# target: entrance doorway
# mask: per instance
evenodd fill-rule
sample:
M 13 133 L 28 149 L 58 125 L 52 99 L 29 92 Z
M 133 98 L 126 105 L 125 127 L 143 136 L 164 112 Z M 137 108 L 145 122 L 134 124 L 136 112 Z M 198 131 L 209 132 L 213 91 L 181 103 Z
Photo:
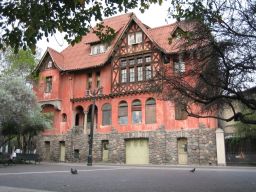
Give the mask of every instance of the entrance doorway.
M 109 156 L 108 158 L 109 155 L 109 151 L 108 149 L 109 141 L 108 140 L 103 140 L 102 143 L 102 160 L 103 162 L 107 162 L 109 160 Z
M 126 143 L 126 164 L 148 164 L 149 162 L 149 152 L 148 139 L 141 138 L 139 139 L 132 139 L 126 140 L 125 145 Z
M 187 147 L 187 138 L 179 138 L 178 141 L 178 162 L 179 164 L 183 164 L 183 165 L 188 163 Z
M 63 162 L 65 161 L 65 141 L 60 141 L 60 161 Z
M 45 141 L 44 146 L 45 144 L 45 160 L 48 161 L 50 160 L 50 141 Z

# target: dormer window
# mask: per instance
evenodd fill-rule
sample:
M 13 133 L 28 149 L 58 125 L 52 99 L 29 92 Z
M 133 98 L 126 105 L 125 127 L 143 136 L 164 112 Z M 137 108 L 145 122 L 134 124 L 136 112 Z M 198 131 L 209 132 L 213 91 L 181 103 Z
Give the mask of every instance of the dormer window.
M 94 55 L 106 52 L 107 48 L 107 45 L 105 44 L 95 44 L 97 45 L 92 45 L 91 48 L 91 55 Z
M 142 32 L 137 32 L 133 33 L 129 33 L 128 36 L 128 45 L 130 45 L 137 44 L 142 42 Z
M 52 61 L 49 61 L 47 65 L 47 68 L 52 68 L 53 66 L 53 65 Z

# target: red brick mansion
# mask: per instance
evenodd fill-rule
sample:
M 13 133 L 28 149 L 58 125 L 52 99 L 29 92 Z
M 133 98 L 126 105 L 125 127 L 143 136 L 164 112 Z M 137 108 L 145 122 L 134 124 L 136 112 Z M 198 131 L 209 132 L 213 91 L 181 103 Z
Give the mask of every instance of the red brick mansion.
M 88 142 L 93 115 L 94 123 L 93 162 L 105 162 L 133 164 L 199 164 L 217 164 L 216 136 L 217 120 L 208 118 L 198 119 L 181 115 L 180 111 L 175 103 L 161 99 L 158 95 L 145 88 L 148 82 L 153 78 L 157 70 L 164 65 L 170 69 L 186 70 L 189 64 L 185 58 L 180 57 L 176 44 L 179 38 L 169 43 L 168 39 L 178 30 L 187 30 L 189 23 L 176 23 L 155 28 L 151 28 L 142 23 L 132 12 L 103 20 L 103 24 L 114 29 L 116 34 L 113 40 L 108 43 L 103 43 L 92 31 L 83 37 L 80 43 L 68 47 L 61 52 L 48 48 L 35 70 L 39 73 L 39 83 L 33 88 L 43 112 L 52 114 L 53 120 L 53 126 L 43 132 L 38 141 L 38 150 L 44 160 L 63 161 L 87 161 L 89 147 Z M 95 111 L 92 115 L 92 106 L 95 98 Z M 92 96 L 94 90 L 98 90 L 97 96 Z

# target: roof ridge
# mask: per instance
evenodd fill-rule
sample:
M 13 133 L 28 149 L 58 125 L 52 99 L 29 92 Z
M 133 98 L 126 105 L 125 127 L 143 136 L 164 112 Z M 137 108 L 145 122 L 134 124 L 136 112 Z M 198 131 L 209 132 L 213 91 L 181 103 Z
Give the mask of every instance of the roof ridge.
M 176 20 L 176 22 L 169 24 L 156 27 L 148 29 L 150 31 L 161 28 L 168 27 L 173 25 L 177 25 L 178 22 Z
M 120 16 L 130 15 L 128 16 L 136 15 L 132 12 L 128 12 L 130 13 L 120 14 L 122 15 L 117 15 L 103 19 L 101 22 L 107 21 L 108 20 L 112 20 L 113 18 L 122 17 Z

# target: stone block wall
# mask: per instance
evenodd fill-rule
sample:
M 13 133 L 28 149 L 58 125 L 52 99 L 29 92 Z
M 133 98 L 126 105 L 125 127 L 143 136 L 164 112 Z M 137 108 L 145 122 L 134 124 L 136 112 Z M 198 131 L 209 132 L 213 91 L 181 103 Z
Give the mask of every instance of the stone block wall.
M 156 131 L 139 131 L 124 133 L 117 133 L 114 128 L 110 134 L 101 134 L 97 133 L 94 135 L 93 154 L 94 162 L 102 162 L 102 142 L 108 140 L 109 142 L 109 162 L 114 163 L 125 163 L 125 142 L 127 139 L 146 138 L 148 139 L 149 149 L 149 164 L 178 164 L 178 145 L 177 143 L 179 138 L 187 138 L 187 144 L 188 164 L 215 165 L 217 160 L 215 129 L 209 128 L 201 127 L 197 129 L 186 129 L 175 131 L 166 131 L 160 128 Z M 88 151 L 88 136 L 81 130 L 77 132 L 73 130 L 64 135 L 54 136 L 43 136 L 39 141 L 39 152 L 44 159 L 45 156 L 44 141 L 50 141 L 50 146 L 51 160 L 55 161 L 59 161 L 60 153 L 60 141 L 65 141 L 66 153 L 66 161 L 87 161 Z M 74 149 L 79 150 L 80 155 L 80 159 L 74 158 Z

